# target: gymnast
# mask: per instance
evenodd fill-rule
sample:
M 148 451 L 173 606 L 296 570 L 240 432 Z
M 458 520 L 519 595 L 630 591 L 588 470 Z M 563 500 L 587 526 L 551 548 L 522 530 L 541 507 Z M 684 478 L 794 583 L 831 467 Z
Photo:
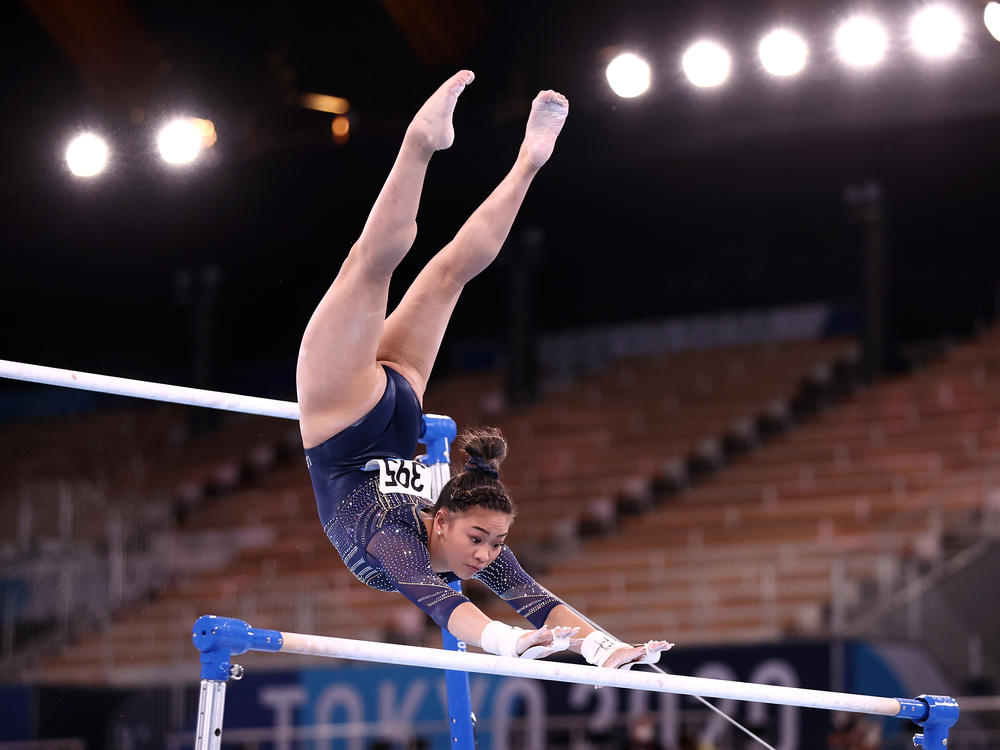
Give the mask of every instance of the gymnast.
M 415 240 L 417 209 L 427 166 L 433 153 L 453 145 L 452 115 L 459 96 L 475 76 L 464 69 L 445 82 L 421 107 L 407 129 L 399 153 L 359 237 L 309 321 L 301 342 L 296 375 L 302 437 L 323 529 L 352 573 L 368 587 L 400 592 L 459 639 L 494 654 L 535 659 L 569 647 L 593 664 L 614 668 L 654 662 L 671 644 L 659 640 L 633 647 L 595 629 L 526 575 L 505 542 L 516 510 L 498 475 L 508 447 L 497 429 L 466 432 L 461 439 L 469 462 L 444 487 L 433 506 L 427 482 L 412 461 L 422 426 L 422 397 L 449 318 L 464 285 L 488 266 L 499 253 L 533 178 L 550 156 L 568 113 L 568 99 L 553 91 L 541 91 L 532 103 L 524 139 L 512 169 L 445 247 L 426 264 L 391 315 L 386 317 L 390 277 Z M 529 631 L 492 620 L 447 582 L 471 578 L 481 580 L 535 626 Z

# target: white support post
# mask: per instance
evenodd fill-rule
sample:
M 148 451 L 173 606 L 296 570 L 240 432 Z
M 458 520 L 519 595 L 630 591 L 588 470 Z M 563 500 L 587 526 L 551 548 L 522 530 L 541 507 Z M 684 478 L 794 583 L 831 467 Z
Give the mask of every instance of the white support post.
M 199 711 L 196 731 L 195 750 L 219 750 L 221 743 L 226 685 L 225 681 L 202 679 L 199 700 Z

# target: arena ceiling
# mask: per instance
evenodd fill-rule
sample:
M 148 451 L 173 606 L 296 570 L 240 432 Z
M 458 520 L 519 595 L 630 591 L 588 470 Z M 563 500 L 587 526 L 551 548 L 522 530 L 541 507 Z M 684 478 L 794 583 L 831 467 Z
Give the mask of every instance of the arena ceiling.
M 537 327 L 548 328 L 857 296 L 860 259 L 855 230 L 844 221 L 844 189 L 872 179 L 884 186 L 891 324 L 901 338 L 958 329 L 991 312 L 1000 265 L 990 243 L 996 220 L 1000 111 L 1000 45 L 979 31 L 959 61 L 933 68 L 900 52 L 879 72 L 858 78 L 823 60 L 823 41 L 802 80 L 775 85 L 753 63 L 752 49 L 760 30 L 776 22 L 798 25 L 821 40 L 846 7 L 827 2 L 651 3 L 390 0 L 320 4 L 270 1 L 243 5 L 115 0 L 22 0 L 0 10 L 6 110 L 2 119 L 5 249 L 0 256 L 0 313 L 13 322 L 0 335 L 3 356 L 77 367 L 145 361 L 163 367 L 178 357 L 188 331 L 179 274 L 219 269 L 217 345 L 221 361 L 287 360 L 295 354 L 298 333 L 363 222 L 409 118 L 432 87 L 459 66 L 478 73 L 456 112 L 457 144 L 433 163 L 423 200 L 418 243 L 399 274 L 400 286 L 453 231 L 502 175 L 517 147 L 529 101 L 539 88 L 558 88 L 571 99 L 571 117 L 553 160 L 533 188 L 520 223 L 541 228 L 547 239 L 537 267 Z M 151 144 L 153 126 L 174 112 L 212 118 L 219 141 L 199 167 L 177 172 L 158 165 Z M 686 43 L 707 30 L 735 46 L 736 75 L 724 91 L 700 92 L 686 85 L 676 63 Z M 503 337 L 509 303 L 502 263 L 472 285 L 452 328 L 455 336 Z M 100 128 L 114 144 L 113 168 L 101 180 L 84 184 L 68 175 L 60 156 L 70 134 L 83 127 Z M 639 100 L 619 100 L 606 85 L 603 68 L 616 51 L 639 50 L 654 62 L 653 88 Z M 339 146 L 330 136 L 330 115 L 301 106 L 308 91 L 348 98 L 351 137 Z M 912 7 L 896 1 L 878 6 L 890 20 Z

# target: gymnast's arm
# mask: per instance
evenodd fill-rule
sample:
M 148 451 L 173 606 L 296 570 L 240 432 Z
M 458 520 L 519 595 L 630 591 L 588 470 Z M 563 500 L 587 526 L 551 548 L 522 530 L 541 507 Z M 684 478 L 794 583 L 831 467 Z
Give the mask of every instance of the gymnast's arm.
M 596 633 L 598 637 L 605 635 L 532 579 L 522 568 L 509 548 L 505 545 L 496 560 L 476 576 L 537 628 L 549 628 L 566 627 L 577 628 L 578 632 L 570 642 L 570 650 L 583 654 L 583 644 L 589 634 Z M 615 646 L 601 666 L 616 668 L 668 649 L 674 645 L 664 641 L 652 641 L 636 647 L 624 643 Z
M 429 615 L 439 626 L 445 628 L 457 638 L 471 645 L 483 648 L 483 630 L 494 622 L 463 595 L 446 584 L 432 569 L 426 546 L 413 530 L 405 526 L 387 526 L 374 535 L 367 546 L 367 553 L 375 559 L 399 592 Z M 553 641 L 552 630 L 543 629 L 523 632 L 515 641 L 518 655 L 535 645 L 547 645 Z

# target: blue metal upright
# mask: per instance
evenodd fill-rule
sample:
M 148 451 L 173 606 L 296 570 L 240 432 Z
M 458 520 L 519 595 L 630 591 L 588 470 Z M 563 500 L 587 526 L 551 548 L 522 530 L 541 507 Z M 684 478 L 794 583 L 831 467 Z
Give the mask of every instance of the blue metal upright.
M 445 670 L 449 715 L 449 727 L 452 747 L 458 750 L 476 750 L 474 727 L 475 719 L 472 709 L 468 673 Z M 435 499 L 450 475 L 450 447 L 456 437 L 456 424 L 450 417 L 428 414 L 424 416 L 422 436 L 419 441 L 427 447 L 426 455 L 420 460 L 434 470 L 434 493 Z M 447 629 L 442 628 L 443 647 L 447 650 L 465 652 L 466 644 L 456 638 Z M 461 581 L 455 581 L 450 586 L 461 593 Z
M 449 729 L 453 748 L 460 750 L 474 750 L 476 746 L 475 733 L 475 716 L 472 712 L 469 673 L 447 670 L 445 672 L 449 713 Z M 446 629 L 442 628 L 443 649 L 466 652 L 466 644 L 459 640 Z M 451 584 L 456 591 L 461 591 L 461 581 L 456 581 Z
M 949 730 L 959 719 L 959 706 L 952 697 L 923 694 L 916 699 L 898 699 L 902 708 L 897 717 L 910 719 L 922 727 L 924 731 L 915 735 L 913 739 L 914 746 L 930 750 L 946 750 Z

